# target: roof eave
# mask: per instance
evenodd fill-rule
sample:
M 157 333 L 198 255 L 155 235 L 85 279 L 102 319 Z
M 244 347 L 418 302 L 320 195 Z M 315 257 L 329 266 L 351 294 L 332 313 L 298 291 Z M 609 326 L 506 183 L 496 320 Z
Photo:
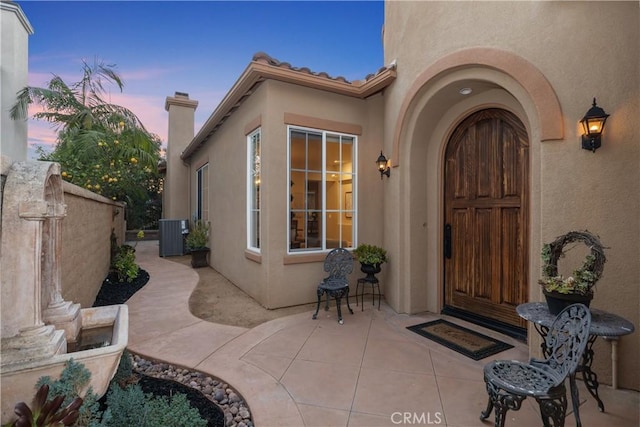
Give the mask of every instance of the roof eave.
M 180 156 L 182 160 L 186 160 L 197 151 L 204 142 L 240 104 L 244 99 L 250 95 L 253 87 L 257 84 L 268 79 L 276 80 L 357 98 L 364 99 L 379 92 L 391 84 L 396 79 L 396 72 L 395 67 L 384 68 L 372 77 L 362 82 L 349 83 L 344 81 L 329 79 L 322 76 L 300 72 L 289 68 L 279 67 L 258 62 L 252 61 Z

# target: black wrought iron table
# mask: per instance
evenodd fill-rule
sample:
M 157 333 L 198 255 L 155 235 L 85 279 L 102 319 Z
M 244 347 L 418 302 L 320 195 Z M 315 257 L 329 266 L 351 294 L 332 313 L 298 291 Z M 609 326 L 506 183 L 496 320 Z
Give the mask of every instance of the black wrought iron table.
M 617 315 L 602 310 L 591 308 L 591 324 L 589 332 L 590 336 L 580 365 L 577 372 L 581 372 L 585 384 L 590 394 L 596 399 L 600 412 L 604 412 L 604 405 L 598 394 L 598 382 L 596 373 L 591 370 L 594 355 L 593 344 L 599 336 L 612 341 L 612 352 L 616 351 L 615 346 L 619 337 L 630 334 L 635 331 L 634 325 L 629 321 Z M 533 323 L 535 328 L 543 339 L 541 346 L 544 357 L 548 356 L 548 351 L 544 343 L 544 339 L 555 317 L 549 311 L 546 303 L 542 302 L 524 303 L 516 307 L 516 311 L 520 317 Z M 615 365 L 612 373 L 615 378 Z

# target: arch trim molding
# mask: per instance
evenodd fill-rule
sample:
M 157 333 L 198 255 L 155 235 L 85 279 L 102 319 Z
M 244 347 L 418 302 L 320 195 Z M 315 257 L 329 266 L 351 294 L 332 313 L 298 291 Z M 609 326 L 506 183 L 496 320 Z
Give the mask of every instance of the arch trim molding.
M 393 139 L 393 166 L 397 167 L 400 163 L 400 140 L 409 112 L 421 89 L 431 80 L 444 73 L 465 67 L 471 67 L 475 66 L 493 69 L 504 73 L 512 78 L 521 85 L 530 97 L 537 113 L 540 132 L 541 141 L 560 140 L 564 138 L 564 128 L 562 112 L 558 98 L 551 85 L 539 69 L 524 58 L 507 51 L 491 48 L 471 48 L 452 53 L 439 59 L 424 70 L 417 78 L 407 93 L 401 106 L 395 128 Z

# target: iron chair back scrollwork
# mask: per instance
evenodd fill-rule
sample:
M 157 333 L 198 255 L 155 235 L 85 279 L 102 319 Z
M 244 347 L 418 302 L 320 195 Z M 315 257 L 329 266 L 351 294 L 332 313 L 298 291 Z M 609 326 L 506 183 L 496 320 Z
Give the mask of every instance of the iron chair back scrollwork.
M 347 306 L 351 314 L 354 314 L 349 304 L 349 286 L 348 275 L 352 273 L 354 261 L 353 255 L 347 250 L 343 248 L 337 248 L 330 251 L 327 255 L 324 262 L 324 271 L 330 274 L 319 283 L 317 290 L 317 309 L 312 319 L 316 319 L 320 306 L 322 294 L 327 294 L 325 310 L 328 310 L 330 297 L 335 297 L 339 323 L 343 324 L 341 309 L 341 299 L 346 295 L 347 302 Z
M 496 427 L 504 426 L 507 410 L 519 410 L 524 399 L 529 396 L 535 398 L 539 405 L 544 426 L 563 426 L 566 414 L 567 402 L 565 379 L 569 377 L 572 393 L 576 394 L 573 399 L 577 425 L 581 425 L 578 412 L 575 407 L 578 401 L 577 390 L 575 386 L 575 373 L 587 344 L 591 320 L 590 310 L 583 304 L 574 304 L 561 311 L 553 322 L 545 339 L 549 356 L 543 360 L 532 359 L 529 363 L 517 361 L 503 360 L 493 361 L 484 367 L 484 379 L 489 397 L 487 408 L 481 414 L 480 419 L 485 420 L 494 409 Z

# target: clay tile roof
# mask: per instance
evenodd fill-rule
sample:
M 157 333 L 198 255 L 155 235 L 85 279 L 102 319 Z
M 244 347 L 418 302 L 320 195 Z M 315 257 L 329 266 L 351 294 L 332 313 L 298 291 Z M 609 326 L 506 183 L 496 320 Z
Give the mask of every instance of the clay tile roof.
M 253 93 L 256 86 L 269 79 L 277 80 L 356 98 L 364 99 L 383 90 L 395 80 L 396 74 L 396 63 L 382 67 L 375 73 L 369 74 L 362 80 L 348 81 L 344 76 L 332 77 L 326 71 L 316 72 L 307 67 L 293 67 L 290 63 L 280 61 L 263 52 L 258 52 L 254 56 L 246 69 L 181 155 L 181 159 L 187 159 L 211 136 L 240 105 L 243 101 Z
M 308 67 L 295 67 L 291 66 L 288 62 L 281 62 L 274 58 L 263 52 L 257 52 L 253 57 L 253 61 L 256 62 L 263 63 L 281 68 L 284 68 L 302 73 L 320 77 L 330 80 L 338 81 L 350 84 L 351 82 L 342 76 L 335 77 L 331 77 L 327 72 L 314 72 Z M 383 69 L 387 69 L 384 66 Z

